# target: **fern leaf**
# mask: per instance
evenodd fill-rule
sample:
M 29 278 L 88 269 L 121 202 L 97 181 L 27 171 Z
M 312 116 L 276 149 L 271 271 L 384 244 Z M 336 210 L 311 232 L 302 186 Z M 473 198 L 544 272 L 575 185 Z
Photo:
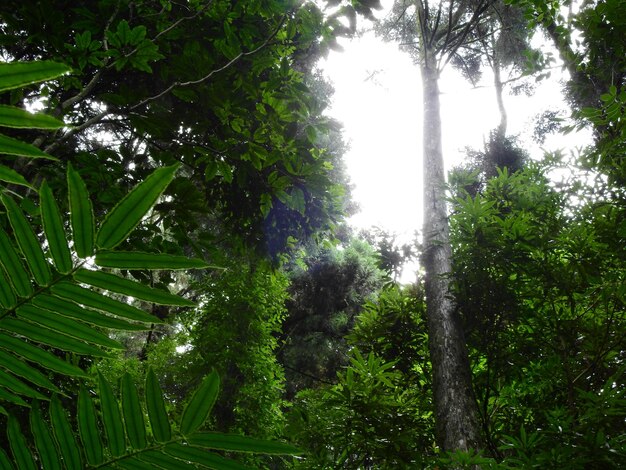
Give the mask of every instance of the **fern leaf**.
M 82 468 L 82 463 L 79 449 L 75 437 L 68 420 L 67 415 L 56 395 L 51 398 L 50 407 L 50 418 L 52 429 L 62 457 L 67 469 L 75 469 Z
M 100 432 L 97 425 L 97 420 L 95 406 L 85 387 L 81 387 L 79 392 L 77 416 L 79 433 L 88 463 L 95 466 L 103 462 L 103 449 L 102 442 L 100 438 Z
M 30 415 L 30 428 L 34 438 L 37 452 L 41 460 L 41 467 L 47 470 L 60 470 L 61 467 L 56 449 L 49 427 L 42 418 L 38 403 L 34 402 L 31 408 Z
M 7 434 L 12 454 L 13 454 L 15 465 L 16 463 L 18 469 L 23 470 L 36 470 L 35 463 L 27 445 L 26 440 L 20 429 L 18 422 L 12 415 L 8 417 Z
M 146 431 L 143 410 L 141 406 L 138 392 L 130 374 L 125 373 L 121 382 L 121 400 L 125 426 L 127 435 L 131 445 L 135 449 L 142 449 L 147 446 Z
M 58 271 L 65 274 L 69 272 L 72 268 L 72 263 L 71 254 L 67 243 L 61 215 L 51 190 L 46 181 L 44 181 L 41 186 L 39 191 L 40 199 L 40 206 L 44 231 L 54 263 Z
M 94 245 L 94 218 L 92 204 L 84 182 L 78 173 L 68 163 L 67 178 L 70 212 L 70 219 L 74 241 L 74 247 L 79 257 L 86 258 L 93 255 Z
M 146 405 L 153 435 L 157 442 L 168 442 L 171 438 L 171 426 L 166 411 L 162 391 L 155 374 L 151 367 L 146 375 L 145 394 Z
M 216 400 L 219 390 L 219 375 L 214 371 L 205 377 L 200 386 L 193 394 L 190 400 L 187 404 L 183 412 L 181 420 L 180 429 L 183 435 L 188 435 L 194 432 L 204 423 L 211 411 Z
M 107 437 L 108 448 L 112 456 L 117 457 L 123 454 L 126 446 L 125 441 L 124 428 L 120 412 L 119 405 L 115 397 L 111 386 L 99 372 L 99 385 L 100 407 L 102 415 L 102 420 L 105 433 Z

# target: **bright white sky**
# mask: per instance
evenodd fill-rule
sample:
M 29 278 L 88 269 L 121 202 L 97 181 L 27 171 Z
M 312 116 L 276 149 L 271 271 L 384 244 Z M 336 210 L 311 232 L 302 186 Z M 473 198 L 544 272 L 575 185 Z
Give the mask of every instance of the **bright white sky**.
M 377 226 L 398 234 L 401 242 L 413 240 L 413 233 L 422 227 L 422 161 L 421 157 L 422 105 L 419 71 L 407 54 L 400 51 L 395 44 L 385 43 L 371 32 L 360 38 L 341 42 L 345 52 L 333 52 L 319 64 L 336 89 L 330 114 L 344 124 L 344 136 L 351 147 L 344 157 L 354 190 L 353 197 L 361 207 L 361 212 L 350 219 L 351 224 L 357 228 Z M 483 142 L 499 120 L 496 100 L 489 76 L 485 74 L 483 87 L 474 89 L 449 66 L 440 80 L 444 149 L 447 170 L 462 162 L 464 147 L 482 148 Z M 540 83 L 533 96 L 505 96 L 505 103 L 508 113 L 508 134 L 519 134 L 523 142 L 531 142 L 534 116 L 545 110 L 563 108 L 558 77 Z M 554 150 L 565 145 L 563 139 L 547 141 L 546 148 Z M 540 149 L 529 145 L 529 150 L 537 156 Z

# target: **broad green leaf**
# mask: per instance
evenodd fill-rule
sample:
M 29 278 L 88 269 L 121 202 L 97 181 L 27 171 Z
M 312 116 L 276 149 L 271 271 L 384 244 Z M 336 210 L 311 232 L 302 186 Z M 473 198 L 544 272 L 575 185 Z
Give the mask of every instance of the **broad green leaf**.
M 79 434 L 83 445 L 82 446 L 88 463 L 95 466 L 103 462 L 103 450 L 98 427 L 95 406 L 86 388 L 81 386 L 78 399 L 77 416 Z
M 51 116 L 43 114 L 34 114 L 22 109 L 12 106 L 0 105 L 0 126 L 15 128 L 26 128 L 49 129 L 58 129 L 66 126 L 63 122 Z
M 45 396 L 33 389 L 18 379 L 4 371 L 5 370 L 0 369 L 0 386 L 4 387 L 18 394 L 25 396 L 42 400 L 48 400 Z
M 57 204 L 50 188 L 44 179 L 39 191 L 40 199 L 40 206 L 44 231 L 54 263 L 59 272 L 64 273 L 68 273 L 72 268 L 72 263 L 71 254 L 67 242 L 62 218 Z
M 109 316 L 103 313 L 93 310 L 81 307 L 75 303 L 55 296 L 44 294 L 40 294 L 33 299 L 33 303 L 38 306 L 64 316 L 76 319 L 94 325 L 105 328 L 129 331 L 141 331 L 150 329 L 149 325 L 143 324 L 131 323 L 124 320 Z
M 30 276 L 26 271 L 22 264 L 5 231 L 0 227 L 0 262 L 4 267 L 7 274 L 17 294 L 22 297 L 27 297 L 33 293 L 33 288 L 30 282 Z
M 165 270 L 188 269 L 199 269 L 211 267 L 201 259 L 186 258 L 188 257 L 157 253 L 127 252 L 121 251 L 117 252 L 113 251 L 105 251 L 96 253 L 95 262 L 98 266 L 111 268 L 124 269 L 145 269 L 152 270 L 160 269 Z
M 1 366 L 15 375 L 23 378 L 41 387 L 55 392 L 59 392 L 59 389 L 45 376 L 38 370 L 25 363 L 16 357 L 1 350 L 0 351 L 0 364 Z
M 68 191 L 69 195 L 70 219 L 74 241 L 74 247 L 79 257 L 86 258 L 93 255 L 94 243 L 94 218 L 92 204 L 85 184 L 80 175 L 68 163 L 67 175 Z
M 249 452 L 265 454 L 280 454 L 297 455 L 303 452 L 291 445 L 279 442 L 257 439 L 252 438 L 235 434 L 227 434 L 208 432 L 201 432 L 190 435 L 188 439 L 189 444 L 206 448 L 217 450 L 223 450 L 241 452 Z
M 102 415 L 102 420 L 108 444 L 108 448 L 113 456 L 117 457 L 123 454 L 126 448 L 123 423 L 120 413 L 119 405 L 113 393 L 111 386 L 100 372 L 98 373 L 99 383 L 99 389 L 100 407 Z
M 85 288 L 81 287 L 69 282 L 60 282 L 50 288 L 53 294 L 83 305 L 111 313 L 114 315 L 119 316 L 135 321 L 154 323 L 163 323 L 158 318 L 148 314 L 141 310 Z
M 0 321 L 0 329 L 12 332 L 34 341 L 62 350 L 72 352 L 80 355 L 100 357 L 110 357 L 110 354 L 98 348 L 91 345 L 75 339 L 56 330 L 52 330 L 20 319 L 12 318 L 5 318 Z
M 0 469 L 5 470 L 13 470 L 14 468 L 13 464 L 9 459 L 6 453 L 3 449 L 0 448 Z
M 61 455 L 67 469 L 78 469 L 83 467 L 78 446 L 67 416 L 66 412 L 63 408 L 57 396 L 55 394 L 51 399 L 49 411 L 51 424 L 54 435 L 58 444 Z
M 52 79 L 60 76 L 72 70 L 66 65 L 61 63 L 49 61 L 35 61 L 31 62 L 0 63 L 0 91 L 18 88 L 35 83 Z
M 219 392 L 219 375 L 214 370 L 204 378 L 201 384 L 193 394 L 190 400 L 184 408 L 181 420 L 180 429 L 181 433 L 187 436 L 196 431 L 205 421 L 210 414 Z
M 61 467 L 55 445 L 49 428 L 42 418 L 38 402 L 34 402 L 31 408 L 30 415 L 30 423 L 31 431 L 33 435 L 37 452 L 40 458 L 40 462 L 41 468 L 53 470 L 61 469 Z
M 192 446 L 173 443 L 165 446 L 164 451 L 170 455 L 184 460 L 193 462 L 212 468 L 223 470 L 251 470 L 251 467 L 246 466 L 236 461 L 228 459 Z
M 131 446 L 135 449 L 142 449 L 147 446 L 146 433 L 143 410 L 141 406 L 137 389 L 130 374 L 125 373 L 121 382 L 121 394 L 122 408 L 126 430 Z
M 189 306 L 194 306 L 194 303 L 183 298 L 165 291 L 149 287 L 141 283 L 120 277 L 113 274 L 97 271 L 92 271 L 85 269 L 79 269 L 73 274 L 74 278 L 79 282 L 129 296 L 164 305 Z
M 141 460 L 135 457 L 128 458 L 122 459 L 116 462 L 116 468 L 118 467 L 127 470 L 153 470 L 154 466 Z
M 153 435 L 156 441 L 161 442 L 168 442 L 171 438 L 171 429 L 169 419 L 166 410 L 162 391 L 157 378 L 152 368 L 150 368 L 146 376 L 145 391 L 145 397 L 148 414 Z
M 0 306 L 1 306 L 7 309 L 11 308 L 15 306 L 17 302 L 17 298 L 5 273 L 4 269 L 0 266 Z
M 138 456 L 140 460 L 151 464 L 157 466 L 157 468 L 162 468 L 166 470 L 196 470 L 198 467 L 194 465 L 175 458 L 162 452 L 155 450 L 148 450 L 150 451 L 143 452 Z
M 26 440 L 20 429 L 17 419 L 11 415 L 8 416 L 7 435 L 9 443 L 14 458 L 13 460 L 19 470 L 36 470 L 35 462 L 34 462 Z
M 57 161 L 58 159 L 44 152 L 38 148 L 32 145 L 10 137 L 0 134 L 0 154 L 12 155 L 31 158 L 42 158 Z
M 7 210 L 8 217 L 18 244 L 35 279 L 39 285 L 47 285 L 51 280 L 51 274 L 49 266 L 45 258 L 41 245 L 28 221 L 21 210 L 12 198 L 5 194 L 1 194 L 1 199 Z
M 0 402 L 8 402 L 16 404 L 20 406 L 29 407 L 28 403 L 26 402 L 20 397 L 5 389 L 0 387 Z
M 0 333 L 0 347 L 10 351 L 30 361 L 38 364 L 43 367 L 68 376 L 85 377 L 89 377 L 81 369 L 68 363 L 60 359 L 54 355 L 38 347 L 33 346 L 17 338 Z
M 34 189 L 21 174 L 10 168 L 0 164 L 0 181 L 2 181 L 13 184 L 25 186 Z
M 138 224 L 172 180 L 179 164 L 155 170 L 151 175 L 132 189 L 110 212 L 102 223 L 98 231 L 96 244 L 101 248 L 106 249 L 113 248 L 126 239 L 128 235 Z
M 96 344 L 104 347 L 116 349 L 125 349 L 122 345 L 108 336 L 96 330 L 85 324 L 63 316 L 57 315 L 50 311 L 28 304 L 17 309 L 17 316 L 41 325 L 50 329 L 62 332 L 77 339 Z

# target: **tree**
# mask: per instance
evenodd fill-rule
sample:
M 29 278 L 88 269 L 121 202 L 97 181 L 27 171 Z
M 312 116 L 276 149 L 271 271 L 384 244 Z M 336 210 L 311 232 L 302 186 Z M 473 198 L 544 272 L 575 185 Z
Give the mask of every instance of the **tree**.
M 482 1 L 476 2 L 439 2 L 436 6 L 425 2 L 395 2 L 393 11 L 394 15 L 386 24 L 390 35 L 401 40 L 404 47 L 410 51 L 420 68 L 423 94 L 424 221 L 422 262 L 426 272 L 425 284 L 431 360 L 433 365 L 433 378 L 437 441 L 443 450 L 464 450 L 481 448 L 476 406 L 472 391 L 470 370 L 462 326 L 456 314 L 450 286 L 451 259 L 442 148 L 442 137 L 438 81 L 440 73 L 484 18 L 491 2 Z

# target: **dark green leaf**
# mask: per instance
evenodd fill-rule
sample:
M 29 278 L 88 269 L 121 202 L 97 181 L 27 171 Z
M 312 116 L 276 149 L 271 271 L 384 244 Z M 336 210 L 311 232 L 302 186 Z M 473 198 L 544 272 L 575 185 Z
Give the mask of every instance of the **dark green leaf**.
M 58 331 L 78 339 L 100 345 L 107 348 L 120 349 L 124 348 L 120 343 L 110 338 L 106 335 L 98 331 L 83 323 L 56 314 L 50 311 L 28 304 L 17 309 L 18 316 L 46 327 L 53 330 Z
M 61 467 L 55 445 L 49 428 L 42 418 L 38 402 L 34 402 L 31 408 L 30 415 L 30 421 L 31 431 L 33 435 L 37 452 L 39 454 L 41 467 L 47 470 L 52 470 L 61 469 Z
M 183 298 L 169 293 L 165 291 L 152 288 L 138 282 L 127 279 L 108 273 L 83 269 L 79 269 L 74 273 L 74 277 L 77 281 L 114 292 L 164 305 L 190 306 L 194 306 L 194 303 Z
M 5 273 L 4 269 L 0 266 L 0 306 L 9 309 L 15 306 L 17 302 L 17 298 Z
M 19 470 L 36 470 L 35 462 L 34 462 L 25 438 L 22 433 L 18 421 L 11 414 L 8 419 L 7 432 L 10 447 L 14 458 L 14 462 Z
M 57 204 L 51 190 L 46 181 L 44 181 L 41 186 L 39 191 L 40 197 L 40 206 L 44 231 L 54 263 L 59 272 L 64 273 L 68 273 L 72 268 L 72 263 L 71 254 L 67 242 L 62 218 Z
M 70 218 L 74 240 L 74 247 L 79 257 L 86 258 L 93 255 L 94 243 L 94 218 L 92 204 L 85 183 L 77 172 L 68 164 L 67 176 L 70 211 Z
M 140 460 L 141 460 L 166 470 L 196 470 L 197 466 L 194 465 L 175 458 L 162 452 L 154 450 L 143 452 L 139 455 Z
M 47 285 L 51 280 L 51 274 L 49 266 L 46 260 L 39 241 L 35 235 L 33 230 L 23 213 L 12 198 L 5 194 L 2 194 L 1 199 L 7 210 L 8 217 L 18 244 L 35 279 L 39 285 Z
M 100 357 L 109 357 L 110 354 L 98 348 L 91 345 L 75 339 L 56 330 L 45 328 L 27 321 L 15 318 L 4 318 L 0 323 L 0 329 L 12 332 L 25 337 L 33 341 L 41 343 L 62 350 L 76 353 L 80 355 Z
M 252 438 L 234 434 L 230 434 L 212 433 L 208 432 L 206 433 L 196 433 L 190 436 L 188 440 L 190 444 L 212 449 L 221 450 L 227 450 L 241 452 L 251 452 L 265 454 L 282 454 L 297 455 L 303 453 L 295 447 L 288 444 Z
M 0 181 L 8 182 L 8 183 L 25 186 L 31 188 L 33 188 L 21 174 L 10 168 L 0 164 Z
M 153 470 L 154 466 L 141 460 L 135 457 L 128 458 L 122 459 L 116 462 L 116 467 L 128 470 Z
M 52 293 L 59 296 L 83 305 L 105 311 L 117 316 L 120 316 L 135 321 L 154 323 L 163 323 L 159 319 L 146 313 L 139 309 L 87 289 L 68 282 L 60 282 L 51 288 Z
M 61 455 L 67 469 L 78 469 L 83 467 L 78 446 L 67 416 L 66 412 L 63 408 L 57 396 L 55 394 L 51 399 L 49 412 L 52 429 L 60 450 Z
M 79 433 L 86 458 L 89 464 L 94 465 L 102 464 L 103 456 L 103 450 L 98 427 L 95 407 L 87 389 L 82 386 L 79 393 L 78 401 L 77 416 Z
M 8 350 L 26 359 L 46 368 L 60 373 L 66 375 L 80 377 L 89 377 L 81 369 L 66 362 L 38 347 L 33 346 L 17 338 L 0 333 L 0 347 Z M 25 377 L 30 380 L 30 377 Z
M 186 445 L 182 445 L 177 443 L 173 443 L 165 446 L 164 450 L 168 454 L 181 459 L 193 462 L 212 468 L 223 470 L 251 470 L 251 468 L 240 463 L 200 449 L 199 448 Z
M 97 234 L 97 245 L 102 248 L 107 249 L 113 248 L 123 241 L 147 213 L 171 181 L 179 165 L 175 165 L 155 170 L 150 176 L 140 183 L 113 208 L 102 223 Z
M 124 453 L 126 446 L 124 433 L 124 429 L 120 412 L 119 405 L 113 393 L 111 386 L 100 372 L 98 373 L 99 383 L 99 388 L 100 406 L 102 414 L 102 419 L 105 432 L 107 437 L 108 447 L 111 453 L 115 457 L 119 456 Z
M 93 310 L 81 307 L 75 303 L 55 296 L 45 294 L 41 294 L 33 299 L 33 303 L 38 306 L 67 317 L 72 318 L 101 327 L 111 329 L 131 331 L 140 331 L 149 329 L 150 326 L 143 324 L 131 323 L 124 320 L 109 316 L 103 313 Z
M 0 91 L 18 88 L 31 84 L 52 79 L 71 71 L 67 65 L 61 63 L 49 61 L 35 61 L 33 62 L 24 62 L 0 63 Z
M 6 453 L 3 449 L 0 448 L 0 469 L 5 470 L 13 470 L 14 468 L 13 464 L 12 463 L 9 459 Z
M 153 435 L 156 441 L 161 442 L 168 442 L 171 438 L 171 429 L 163 398 L 163 394 L 157 378 L 152 368 L 150 368 L 146 376 L 145 393 L 146 405 Z
M 121 382 L 121 395 L 123 415 L 127 433 L 131 446 L 135 449 L 142 449 L 147 446 L 146 433 L 143 410 L 141 406 L 137 389 L 130 374 L 125 373 Z
M 33 288 L 30 282 L 30 276 L 26 271 L 22 264 L 5 231 L 0 227 L 0 262 L 4 267 L 9 278 L 14 287 L 17 294 L 22 297 L 27 297 L 33 293 Z
M 0 363 L 2 367 L 14 374 L 27 380 L 39 386 L 58 393 L 59 390 L 51 381 L 38 370 L 33 368 L 16 357 L 1 350 L 0 351 Z
M 0 134 L 0 154 L 12 155 L 33 158 L 42 158 L 56 161 L 58 159 L 42 151 L 38 148 L 32 145 L 10 137 Z
M 184 408 L 181 420 L 180 430 L 183 435 L 189 435 L 197 430 L 205 421 L 210 414 L 219 392 L 219 375 L 214 371 L 204 378 L 199 388 L 193 394 L 190 400 Z
M 200 259 L 194 259 L 180 256 L 158 253 L 124 252 L 105 251 L 96 253 L 95 262 L 98 266 L 121 269 L 160 269 L 164 270 L 187 269 L 197 268 L 198 269 L 207 268 L 211 266 Z
M 15 107 L 3 105 L 0 105 L 0 126 L 16 128 L 56 129 L 64 127 L 65 125 L 62 121 L 44 114 L 34 114 L 22 109 Z
M 5 401 L 3 402 L 8 402 L 13 403 L 20 406 L 29 407 L 28 403 L 26 402 L 20 397 L 12 393 L 5 389 L 0 387 L 0 402 Z
M 7 388 L 18 394 L 42 400 L 48 400 L 45 396 L 33 389 L 24 383 L 20 380 L 14 377 L 3 370 L 0 369 L 0 386 Z

